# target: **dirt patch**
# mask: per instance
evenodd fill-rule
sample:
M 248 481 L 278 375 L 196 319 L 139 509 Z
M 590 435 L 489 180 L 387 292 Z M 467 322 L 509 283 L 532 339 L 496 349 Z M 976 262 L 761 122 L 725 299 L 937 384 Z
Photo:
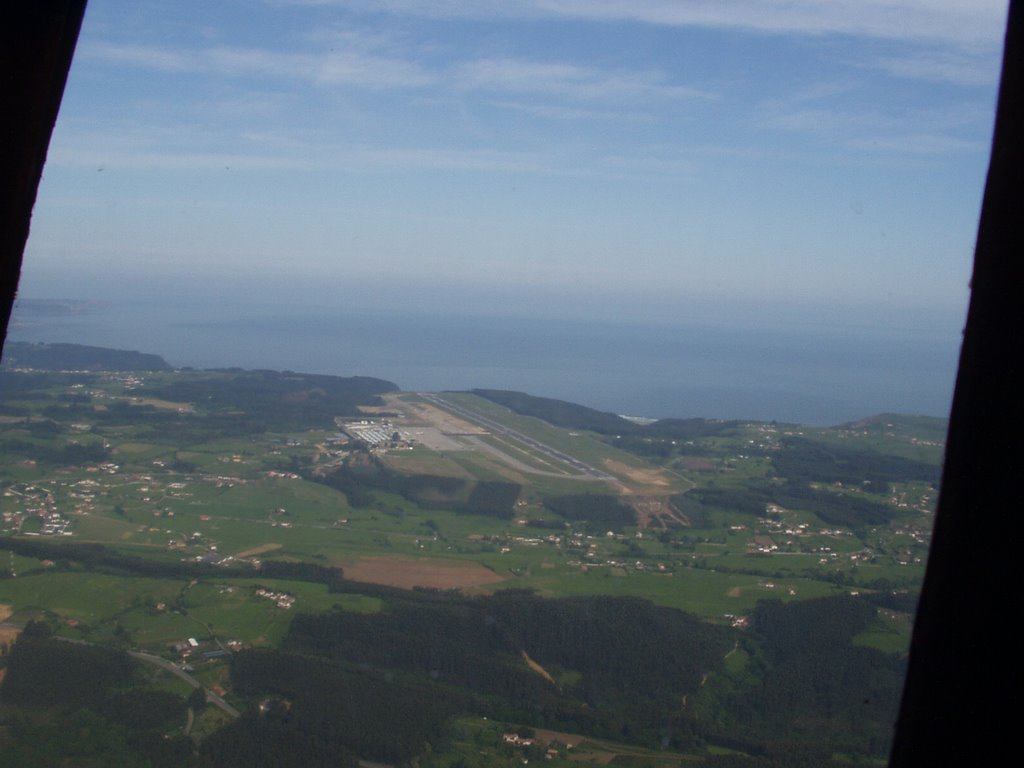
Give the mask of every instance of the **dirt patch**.
M 0 645 L 10 645 L 16 640 L 21 631 L 21 628 L 9 627 L 0 627 Z
M 637 513 L 637 525 L 641 528 L 651 527 L 665 529 L 671 527 L 680 526 L 689 527 L 689 521 L 683 518 L 669 500 L 667 496 L 638 496 L 631 496 L 626 498 Z
M 629 466 L 622 462 L 606 459 L 602 462 L 607 470 L 617 475 L 626 477 L 631 481 L 639 485 L 666 488 L 670 486 L 671 482 L 660 469 L 642 469 Z
M 11 606 L 6 604 L 0 604 L 0 622 L 6 621 L 12 614 L 13 610 Z
M 601 765 L 610 765 L 619 755 L 619 753 L 605 752 L 588 752 L 581 754 L 573 754 L 569 756 L 569 760 L 573 762 L 584 762 L 588 764 Z
M 236 554 L 235 557 L 240 558 L 252 557 L 276 550 L 282 548 L 282 545 L 278 543 L 268 543 L 245 550 Z
M 586 738 L 581 735 L 542 729 L 535 729 L 535 738 L 547 744 L 555 742 L 576 748 Z
M 545 680 L 553 685 L 557 685 L 555 680 L 551 676 L 541 665 L 529 657 L 529 656 L 524 649 L 521 653 L 522 658 L 530 669 L 545 679 Z
M 423 558 L 409 558 L 397 556 L 358 557 L 341 563 L 346 579 L 379 584 L 407 589 L 417 587 L 444 589 L 454 588 L 461 589 L 475 587 L 505 581 L 504 577 L 477 563 Z
M 734 586 L 727 591 L 727 596 L 733 598 L 738 598 L 742 596 L 742 589 L 738 586 Z
M 395 409 L 386 405 L 381 406 L 363 405 L 357 405 L 357 409 L 362 413 L 374 415 L 392 415 L 395 413 Z
M 408 405 L 405 401 L 401 399 L 398 393 L 384 393 L 380 397 L 384 405 L 357 405 L 358 409 L 363 413 L 369 414 L 394 416 L 405 415 L 408 410 Z

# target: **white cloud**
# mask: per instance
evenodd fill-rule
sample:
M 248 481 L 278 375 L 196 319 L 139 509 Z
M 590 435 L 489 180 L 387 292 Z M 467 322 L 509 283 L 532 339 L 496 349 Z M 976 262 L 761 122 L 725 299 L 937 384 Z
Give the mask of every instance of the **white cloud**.
M 984 151 L 987 146 L 986 142 L 958 137 L 955 133 L 961 121 L 954 116 L 937 113 L 919 113 L 909 117 L 896 118 L 876 112 L 853 112 L 849 110 L 811 108 L 775 113 L 764 118 L 763 125 L 770 129 L 805 134 L 827 144 L 857 151 L 908 156 L 946 155 L 955 153 Z
M 652 120 L 652 115 L 640 111 L 629 111 L 613 109 L 600 109 L 572 107 L 561 104 L 541 104 L 516 101 L 493 101 L 492 105 L 501 108 L 529 114 L 547 120 L 572 121 L 604 121 L 608 120 L 641 122 Z
M 372 89 L 417 88 L 439 85 L 471 90 L 540 94 L 566 99 L 612 102 L 709 98 L 708 92 L 668 82 L 662 73 L 655 71 L 608 71 L 564 62 L 545 62 L 508 58 L 477 59 L 457 64 L 448 72 L 432 72 L 411 61 L 371 54 L 357 49 L 333 50 L 318 54 L 285 53 L 260 49 L 223 47 L 178 51 L 152 46 L 104 43 L 85 46 L 83 56 L 126 66 L 141 67 L 172 73 L 194 73 L 225 76 L 255 76 L 304 81 L 325 86 L 347 86 Z
M 821 34 L 831 33 L 889 39 L 921 39 L 943 41 L 964 45 L 992 45 L 1001 41 L 1006 5 L 998 0 L 733 0 L 726 2 L 715 0 L 535 0 L 535 5 L 551 12 L 582 18 L 638 21 L 664 25 L 742 28 L 773 33 Z
M 899 77 L 950 83 L 967 86 L 990 86 L 995 80 L 997 69 L 991 57 L 975 55 L 961 51 L 946 50 L 940 51 L 930 50 L 912 52 L 900 55 L 881 55 L 865 60 L 862 65 L 888 72 Z
M 317 165 L 311 160 L 301 160 L 297 158 L 254 154 L 207 152 L 190 152 L 162 149 L 149 150 L 138 148 L 106 148 L 99 146 L 90 148 L 59 148 L 48 156 L 48 165 L 54 167 L 94 169 L 98 172 L 129 171 L 188 171 L 277 170 L 313 169 Z
M 820 34 L 838 34 L 887 39 L 942 41 L 960 46 L 999 46 L 1005 25 L 1006 3 L 1001 0 L 292 0 L 278 0 L 287 4 L 340 6 L 355 9 L 439 18 L 453 17 L 494 18 L 553 16 L 601 21 L 629 21 L 668 26 L 694 26 L 745 29 L 769 33 Z
M 161 143 L 163 137 L 129 129 L 128 132 L 78 136 L 74 141 L 58 143 L 49 153 L 48 162 L 49 167 L 107 171 L 188 171 L 211 172 L 286 170 L 310 172 L 328 170 L 356 173 L 364 172 L 457 171 L 510 173 L 564 173 L 568 170 L 557 160 L 539 155 L 513 151 L 442 148 L 357 146 L 332 144 L 324 140 L 286 141 L 276 134 L 250 133 L 243 136 L 245 148 L 235 151 L 188 149 L 190 142 L 180 136 L 175 144 Z
M 655 72 L 610 72 L 566 63 L 530 61 L 506 58 L 501 58 L 477 60 L 463 64 L 457 70 L 456 81 L 462 88 L 519 92 L 543 93 L 564 98 L 610 102 L 631 100 L 708 98 L 708 94 L 700 90 L 668 83 L 662 74 Z
M 986 149 L 988 145 L 982 142 L 960 139 L 952 136 L 934 133 L 907 133 L 894 135 L 866 136 L 847 140 L 843 144 L 849 148 L 903 156 L 918 156 L 941 155 L 963 152 L 980 152 Z
M 867 52 L 858 54 L 857 66 L 881 70 L 900 77 L 975 86 L 992 85 L 1005 28 L 1006 8 L 1005 0 L 471 0 L 290 0 L 292 4 L 337 6 L 368 12 L 437 19 L 464 18 L 500 22 L 509 18 L 586 20 L 598 23 L 628 22 L 673 27 L 694 27 L 738 30 L 766 34 L 809 37 L 838 36 L 868 43 Z
M 77 57 L 103 60 L 111 63 L 144 67 L 169 72 L 188 72 L 197 70 L 197 62 L 186 52 L 140 45 L 130 45 L 106 43 L 81 44 L 76 53 Z
M 282 53 L 260 49 L 223 47 L 187 50 L 174 50 L 153 46 L 101 43 L 84 46 L 80 55 L 117 64 L 143 67 L 173 73 L 204 73 L 237 76 L 255 75 L 285 79 L 302 80 L 325 85 L 346 85 L 371 88 L 419 87 L 431 83 L 434 77 L 412 62 L 371 55 L 356 51 L 333 51 L 318 55 L 314 54 Z

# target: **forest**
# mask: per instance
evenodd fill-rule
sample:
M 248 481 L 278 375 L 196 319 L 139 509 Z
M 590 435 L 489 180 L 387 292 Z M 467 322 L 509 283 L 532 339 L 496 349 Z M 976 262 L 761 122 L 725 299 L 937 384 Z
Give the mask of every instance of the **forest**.
M 493 758 L 541 760 L 545 753 L 501 746 L 501 729 L 558 731 L 634 753 L 700 760 L 712 768 L 874 764 L 886 753 L 900 688 L 938 464 L 896 417 L 827 429 L 696 419 L 663 420 L 645 425 L 552 399 L 488 391 L 489 398 L 568 426 L 537 426 L 535 436 L 617 476 L 608 482 L 508 469 L 484 452 L 433 449 L 404 438 L 381 448 L 341 436 L 335 419 L 361 415 L 360 404 L 415 413 L 422 400 L 381 379 L 235 370 L 145 374 L 1 372 L 4 536 L 0 538 L 0 600 L 25 632 L 0 655 L 0 747 L 22 764 L 71 766 L 103 763 L 128 766 L 356 765 L 358 760 L 433 768 L 494 765 Z M 199 673 L 243 714 L 235 720 L 187 693 L 173 693 L 121 650 L 139 651 L 184 663 L 175 646 L 196 635 Z M 367 563 L 408 574 L 434 567 L 455 581 L 442 588 L 364 581 Z M 380 418 L 409 436 L 421 428 L 390 412 Z M 57 512 L 67 535 L 49 535 L 38 521 Z M 461 395 L 468 407 L 493 416 L 494 407 Z M 185 737 L 184 720 L 193 715 L 200 729 Z M 287 609 L 266 598 L 265 592 L 287 596 Z M 769 556 L 756 548 L 775 543 L 784 551 Z M 527 419 L 508 423 L 531 434 Z
M 546 599 L 518 590 L 473 599 L 450 593 L 385 591 L 388 610 L 372 614 L 333 613 L 297 615 L 282 649 L 238 652 L 230 662 L 233 688 L 250 703 L 244 716 L 205 740 L 196 754 L 174 739 L 162 745 L 153 765 L 319 765 L 355 764 L 355 756 L 397 764 L 421 754 L 425 743 L 443 751 L 456 716 L 474 714 L 534 728 L 549 728 L 648 747 L 699 751 L 711 746 L 741 750 L 749 764 L 799 764 L 803 758 L 841 752 L 856 760 L 885 752 L 905 662 L 852 642 L 875 618 L 876 607 L 864 599 L 841 597 L 791 603 L 761 602 L 748 632 L 708 624 L 682 612 L 634 598 L 601 597 Z M 162 724 L 185 715 L 181 698 L 131 687 L 137 664 L 119 651 L 53 639 L 44 625 L 30 625 L 10 650 L 0 699 L 5 703 L 60 711 L 60 722 L 92 722 L 103 749 L 121 749 L 126 765 L 145 765 L 139 758 Z M 34 744 L 32 723 L 18 720 L 12 731 L 12 754 L 41 757 L 58 747 Z M 741 668 L 724 664 L 738 649 L 749 659 Z
M 787 481 L 782 483 L 750 482 L 741 487 L 706 487 L 695 490 L 684 496 L 677 497 L 677 501 L 687 510 L 687 514 L 699 513 L 701 507 L 705 507 L 736 511 L 755 516 L 763 516 L 767 505 L 774 504 L 787 509 L 812 509 L 821 520 L 829 524 L 859 529 L 866 526 L 886 523 L 894 517 L 894 512 L 890 507 L 857 493 L 838 489 L 815 489 L 803 484 Z
M 91 645 L 75 644 L 52 637 L 46 624 L 33 622 L 28 624 L 6 656 L 6 672 L 0 692 L 0 703 L 17 706 L 19 714 L 7 722 L 8 737 L 3 744 L 4 765 L 19 766 L 106 765 L 136 768 L 178 768 L 195 765 L 193 742 L 185 736 L 165 737 L 167 726 L 185 719 L 187 704 L 182 698 L 169 692 L 137 687 L 138 664 L 121 651 Z
M 67 343 L 32 343 L 8 341 L 3 346 L 3 368 L 8 369 L 25 368 L 39 370 L 64 371 L 168 371 L 172 368 L 161 356 L 154 354 Z
M 219 411 L 242 412 L 255 421 L 262 423 L 264 430 L 331 428 L 337 415 L 359 415 L 358 405 L 381 405 L 378 394 L 399 389 L 391 382 L 369 377 L 343 377 L 262 370 L 250 371 L 231 369 L 215 377 L 177 377 L 162 387 L 156 386 L 150 390 L 151 396 L 174 402 L 185 402 L 201 404 L 215 413 Z

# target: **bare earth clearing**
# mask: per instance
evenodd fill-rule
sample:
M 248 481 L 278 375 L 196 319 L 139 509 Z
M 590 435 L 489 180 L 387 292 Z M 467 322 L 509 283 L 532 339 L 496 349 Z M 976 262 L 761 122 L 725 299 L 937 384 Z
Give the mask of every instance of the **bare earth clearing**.
M 663 529 L 678 524 L 688 527 L 689 521 L 681 517 L 665 495 L 649 496 L 627 495 L 623 500 L 628 502 L 633 507 L 637 514 L 637 525 L 641 528 L 655 527 Z
M 555 742 L 569 746 L 575 747 L 584 741 L 585 737 L 579 734 L 574 734 L 544 729 L 535 729 L 535 735 L 536 739 L 546 744 Z
M 0 646 L 9 646 L 14 642 L 21 631 L 21 628 L 10 626 L 0 626 Z M 6 621 L 12 614 L 12 609 L 10 605 L 4 604 L 0 604 L 0 622 Z M 0 683 L 2 681 L 5 670 L 0 670 Z
M 638 485 L 664 489 L 671 485 L 671 480 L 667 478 L 661 469 L 642 469 L 629 466 L 622 462 L 606 459 L 602 462 L 607 470 L 617 475 L 626 477 L 632 482 Z M 646 491 L 639 490 L 635 492 L 642 493 Z
M 8 646 L 16 640 L 21 631 L 19 628 L 8 626 L 0 626 L 0 646 L 4 645 L 8 645 Z
M 362 557 L 341 562 L 346 579 L 404 588 L 422 587 L 439 589 L 475 587 L 505 581 L 504 577 L 477 563 L 464 563 L 435 559 L 419 559 L 396 556 L 378 556 L 374 557 Z

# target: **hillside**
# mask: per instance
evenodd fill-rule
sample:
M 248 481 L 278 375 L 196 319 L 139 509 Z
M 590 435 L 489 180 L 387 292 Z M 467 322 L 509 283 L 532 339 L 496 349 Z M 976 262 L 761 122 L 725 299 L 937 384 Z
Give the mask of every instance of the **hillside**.
M 934 424 L 888 415 L 834 428 L 692 419 L 664 421 L 615 433 L 584 429 L 586 419 L 609 428 L 616 416 L 515 392 L 522 413 L 472 393 L 405 393 L 381 379 L 231 369 L 215 371 L 93 372 L 6 371 L 0 377 L 0 564 L 0 642 L 33 628 L 7 661 L 12 688 L 0 687 L 0 747 L 39 762 L 32 738 L 12 726 L 39 695 L 53 728 L 72 715 L 36 661 L 60 648 L 73 668 L 74 645 L 53 645 L 50 635 L 135 657 L 104 656 L 112 677 L 90 682 L 104 697 L 74 715 L 131 765 L 148 739 L 164 738 L 167 766 L 252 764 L 256 751 L 279 756 L 282 765 L 368 760 L 436 767 L 550 757 L 552 765 L 570 765 L 569 755 L 618 755 L 625 761 L 722 763 L 716 755 L 732 749 L 733 765 L 827 765 L 837 759 L 882 760 L 886 751 L 931 530 L 941 449 Z M 217 695 L 227 709 L 190 699 L 193 684 Z M 135 695 L 153 719 L 137 723 L 124 715 Z M 174 682 L 159 664 L 190 665 L 189 682 Z M 195 724 L 186 734 L 183 712 L 191 705 Z
M 171 370 L 171 366 L 158 355 L 153 354 L 66 343 L 32 343 L 7 341 L 3 349 L 3 368 L 10 370 L 18 368 L 48 371 L 164 371 Z

